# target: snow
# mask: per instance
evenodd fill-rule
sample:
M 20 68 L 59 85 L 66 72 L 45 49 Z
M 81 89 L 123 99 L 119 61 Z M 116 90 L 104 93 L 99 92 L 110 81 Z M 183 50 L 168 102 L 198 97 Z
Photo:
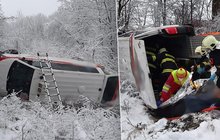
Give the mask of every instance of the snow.
M 217 140 L 220 135 L 220 128 L 218 124 L 219 124 L 220 120 L 211 120 L 213 121 L 203 122 L 202 122 L 198 128 L 194 130 L 181 132 L 171 132 L 161 133 L 161 135 L 156 139 L 161 140 L 163 139 L 178 140 L 186 139 L 191 140 L 199 139 L 202 140 L 208 140 L 206 139 L 213 140 Z
M 85 140 L 98 139 L 96 140 L 104 139 L 108 140 L 113 139 L 120 139 L 120 122 L 119 115 L 108 109 L 104 109 L 88 102 L 81 103 L 81 107 L 74 107 L 66 108 L 56 111 L 52 110 L 47 104 L 43 105 L 38 102 L 24 102 L 22 101 L 14 95 L 12 97 L 0 100 L 0 139 L 8 140 L 27 139 L 45 140 L 48 139 L 64 139 Z
M 208 113 L 202 113 L 188 114 L 183 116 L 179 119 L 170 121 L 164 118 L 157 120 L 150 115 L 142 100 L 138 95 L 138 93 L 135 89 L 134 84 L 129 82 L 125 80 L 122 84 L 121 102 L 121 110 L 122 140 L 128 140 L 126 139 L 135 140 L 141 140 L 145 139 L 150 140 L 193 140 L 197 139 L 204 140 L 217 140 L 220 136 L 220 128 L 219 124 L 220 122 L 219 115 L 219 111 Z
M 50 16 L 46 16 L 41 14 L 29 16 L 23 16 L 20 12 L 15 19 L 7 21 L 1 19 L 0 26 L 0 31 L 1 37 L 0 42 L 1 46 L 1 50 L 16 49 L 21 53 L 36 55 L 37 51 L 41 54 L 48 53 L 50 57 L 72 58 L 86 61 L 105 66 L 105 72 L 117 74 L 118 69 L 117 56 L 117 42 L 116 13 L 115 2 L 103 0 L 96 1 L 80 0 L 73 0 L 69 1 L 65 0 L 59 0 L 60 4 L 57 11 Z M 100 140 L 116 140 L 120 139 L 120 116 L 118 102 L 115 108 L 104 108 L 89 101 L 80 100 L 71 107 L 56 111 L 51 110 L 49 106 L 41 104 L 38 102 L 22 102 L 14 96 L 0 101 L 0 140 L 34 139 L 45 140 L 49 139 Z M 3 12 L 0 6 L 0 14 L 3 18 Z
M 181 118 L 171 121 L 164 118 L 158 120 L 150 115 L 148 108 L 144 104 L 143 100 L 140 98 L 139 93 L 136 88 L 130 67 L 129 57 L 127 49 L 121 47 L 119 49 L 124 51 L 120 51 L 120 62 L 121 92 L 120 96 L 121 114 L 121 130 L 122 128 L 121 139 L 124 140 L 144 140 L 142 139 L 151 140 L 198 140 L 196 139 L 203 140 L 218 140 L 220 136 L 220 112 L 216 110 L 212 112 L 206 113 L 196 113 L 183 115 Z

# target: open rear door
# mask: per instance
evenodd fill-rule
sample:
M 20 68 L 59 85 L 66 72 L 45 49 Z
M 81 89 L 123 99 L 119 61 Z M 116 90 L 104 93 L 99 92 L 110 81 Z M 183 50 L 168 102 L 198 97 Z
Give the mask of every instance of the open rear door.
M 145 104 L 149 107 L 153 109 L 157 109 L 157 107 L 153 89 L 151 80 L 149 76 L 150 73 L 147 60 L 145 48 L 144 41 L 140 40 L 135 40 L 133 34 L 131 34 L 129 41 L 130 55 L 131 63 L 131 67 L 133 75 L 135 79 L 136 85 L 140 93 L 141 98 L 143 99 Z

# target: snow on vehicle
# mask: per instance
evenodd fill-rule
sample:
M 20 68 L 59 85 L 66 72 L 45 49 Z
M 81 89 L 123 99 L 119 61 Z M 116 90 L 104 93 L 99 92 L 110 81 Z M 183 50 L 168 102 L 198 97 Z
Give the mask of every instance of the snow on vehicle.
M 118 76 L 114 75 L 106 74 L 99 65 L 87 62 L 70 59 L 58 58 L 52 57 L 48 57 L 50 61 L 54 73 L 61 97 L 62 101 L 73 101 L 77 99 L 79 95 L 83 95 L 96 102 L 104 104 L 113 104 L 118 96 Z M 10 93 L 14 91 L 18 92 L 19 91 L 26 94 L 29 100 L 35 100 L 48 101 L 47 95 L 45 91 L 45 84 L 43 80 L 42 73 L 39 60 L 37 56 L 28 55 L 24 54 L 9 54 L 3 53 L 0 57 L 0 80 L 1 78 L 0 87 L 0 96 L 5 96 Z M 56 90 L 50 88 L 50 94 L 56 94 Z M 42 62 L 43 65 L 46 65 L 46 62 Z M 44 69 L 45 73 L 49 71 Z M 56 101 L 55 99 L 51 101 Z
M 189 71 L 190 71 L 191 67 L 199 57 L 198 55 L 195 55 L 194 50 L 195 46 L 192 45 L 192 39 L 195 35 L 193 26 L 187 25 L 171 25 L 169 26 L 165 26 L 154 28 L 148 31 L 143 32 L 134 36 L 134 38 L 132 34 L 130 37 L 130 50 L 131 70 L 133 74 L 137 87 L 144 102 L 156 116 L 165 117 L 173 117 L 182 115 L 185 113 L 191 113 L 185 109 L 189 110 L 187 104 L 189 99 L 191 102 L 191 95 L 194 100 L 199 100 L 197 95 L 203 96 L 205 94 L 200 94 L 195 91 L 188 82 L 178 91 L 178 93 L 165 102 L 159 107 L 156 106 L 156 99 L 155 95 L 159 94 L 160 91 L 158 89 L 160 78 L 158 75 L 161 73 L 152 73 L 149 69 L 149 65 L 147 61 L 146 52 L 149 48 L 154 48 L 158 47 L 160 48 L 165 47 L 171 55 L 175 56 L 178 67 L 183 67 Z M 207 79 L 197 81 L 200 86 L 204 86 L 203 85 Z M 192 112 L 201 111 L 205 107 L 201 105 L 202 108 L 195 109 L 191 109 Z M 122 40 L 119 39 L 119 47 L 129 47 L 121 45 Z M 206 107 L 210 106 L 212 102 L 209 101 L 205 106 Z M 177 107 L 179 110 L 179 107 L 182 107 L 182 111 L 177 112 Z M 211 91 L 209 89 L 206 93 Z M 182 102 L 181 106 L 178 106 Z M 195 104 L 199 102 L 194 102 Z

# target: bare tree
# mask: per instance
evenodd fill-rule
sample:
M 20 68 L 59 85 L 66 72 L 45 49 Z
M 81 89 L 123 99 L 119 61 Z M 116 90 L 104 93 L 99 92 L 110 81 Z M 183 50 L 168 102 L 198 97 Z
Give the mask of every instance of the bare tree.
M 118 0 L 118 20 L 119 30 L 127 31 L 137 29 L 144 29 L 150 27 L 155 27 L 163 25 L 172 24 L 194 24 L 194 25 L 199 27 L 203 26 L 203 24 L 210 20 L 211 16 L 211 4 L 212 0 L 157 0 L 154 1 L 150 0 Z M 122 5 L 125 4 L 127 5 Z
M 132 4 L 131 4 L 133 0 L 118 0 L 117 2 L 118 8 L 118 12 L 117 10 L 118 14 L 117 13 L 118 17 L 117 15 L 118 22 L 118 26 L 120 30 L 124 32 L 127 31 L 128 31 L 129 26 L 130 22 L 130 20 L 132 13 Z

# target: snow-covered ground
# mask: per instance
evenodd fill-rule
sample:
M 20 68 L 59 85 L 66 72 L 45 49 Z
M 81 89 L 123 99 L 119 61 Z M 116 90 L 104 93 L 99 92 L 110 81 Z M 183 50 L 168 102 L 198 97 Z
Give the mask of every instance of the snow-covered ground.
M 138 95 L 139 94 L 135 89 L 135 87 L 133 83 L 127 80 L 123 81 L 122 82 L 121 105 L 121 112 L 122 140 L 144 140 L 142 139 L 151 140 L 198 140 L 196 139 L 205 140 L 218 140 L 220 136 L 220 119 L 218 119 L 220 115 L 219 111 L 215 111 L 210 113 L 199 113 L 184 115 L 179 119 L 171 121 L 164 119 L 157 120 L 150 115 L 147 108 L 145 107 L 143 102 Z
M 131 72 L 129 58 L 129 54 L 128 48 L 119 45 L 120 53 L 120 62 L 121 92 L 120 96 L 121 114 L 121 123 L 122 135 L 121 133 L 122 140 L 187 140 L 218 140 L 220 136 L 220 112 L 216 111 L 208 113 L 202 113 L 188 114 L 183 116 L 179 119 L 171 121 L 169 121 L 165 118 L 157 120 L 150 115 L 147 108 L 144 104 L 143 100 L 139 97 L 139 93 L 136 88 L 135 84 L 134 79 Z
M 116 140 L 120 139 L 120 122 L 119 113 L 116 113 L 108 109 L 104 109 L 92 103 L 84 97 L 79 98 L 78 104 L 74 104 L 80 106 L 80 108 L 75 106 L 76 107 L 67 108 L 57 111 L 52 111 L 48 105 L 42 105 L 38 102 L 24 102 L 15 96 L 11 96 L 13 97 L 2 99 L 0 102 L 0 139 L 3 140 L 48 140 L 52 139 L 63 140 L 103 140 L 101 139 L 110 140 Z

